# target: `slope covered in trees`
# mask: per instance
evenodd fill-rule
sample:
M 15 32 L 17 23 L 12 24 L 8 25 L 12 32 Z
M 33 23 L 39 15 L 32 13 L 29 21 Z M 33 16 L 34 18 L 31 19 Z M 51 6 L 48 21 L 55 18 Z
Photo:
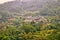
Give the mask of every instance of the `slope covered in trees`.
M 0 40 L 60 40 L 60 0 L 31 0 L 29 1 L 25 0 L 27 1 L 21 0 L 23 1 L 17 0 L 13 1 L 7 2 L 3 4 L 0 4 Z

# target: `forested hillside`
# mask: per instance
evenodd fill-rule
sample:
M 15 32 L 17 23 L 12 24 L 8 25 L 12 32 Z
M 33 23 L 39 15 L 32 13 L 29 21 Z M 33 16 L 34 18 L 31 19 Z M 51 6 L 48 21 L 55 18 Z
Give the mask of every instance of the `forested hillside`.
M 0 40 L 60 40 L 60 0 L 16 0 L 12 1 L 6 2 L 2 4 L 0 4 Z

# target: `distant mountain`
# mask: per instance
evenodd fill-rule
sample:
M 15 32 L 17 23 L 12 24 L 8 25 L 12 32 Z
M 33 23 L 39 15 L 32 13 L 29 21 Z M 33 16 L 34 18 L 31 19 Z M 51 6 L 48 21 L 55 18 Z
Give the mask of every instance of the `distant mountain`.
M 46 4 L 47 2 L 52 3 L 54 2 L 51 0 L 29 0 L 31 1 L 25 0 L 17 0 L 13 1 L 7 2 L 3 4 L 0 4 L 0 11 L 1 11 L 14 12 L 19 13 L 23 11 L 33 11 L 40 10 L 46 8 Z
M 5 21 L 7 18 L 11 18 L 14 17 L 15 15 L 19 17 L 21 15 L 22 17 L 25 17 L 27 15 L 29 16 L 29 15 L 37 16 L 37 15 L 40 16 L 41 15 L 41 16 L 50 16 L 51 17 L 54 16 L 56 20 L 58 16 L 59 17 L 58 19 L 60 18 L 60 0 L 14 0 L 14 1 L 6 2 L 6 3 L 0 4 L 0 19 L 2 21 L 2 20 Z M 23 16 L 22 16 L 23 13 Z M 33 13 L 31 14 L 31 13 Z M 11 14 L 11 15 L 10 15 Z M 13 14 L 14 14 L 14 15 Z M 18 15 L 19 15 L 19 16 Z M 56 16 L 56 17 L 55 16 Z

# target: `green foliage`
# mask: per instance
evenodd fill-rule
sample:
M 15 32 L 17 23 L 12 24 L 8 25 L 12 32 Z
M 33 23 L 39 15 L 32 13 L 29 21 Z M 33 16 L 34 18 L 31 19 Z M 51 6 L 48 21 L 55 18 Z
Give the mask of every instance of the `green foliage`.
M 21 15 L 17 13 L 13 15 L 11 15 L 7 12 L 0 12 L 0 40 L 60 40 L 60 5 L 59 7 L 60 3 L 58 0 L 56 0 L 56 4 L 54 3 L 48 3 L 47 1 L 46 8 L 42 10 L 32 11 L 27 11 L 29 12 L 25 11 L 25 12 L 26 13 L 22 15 L 22 13 L 24 13 L 23 11 L 21 14 Z M 47 22 L 39 21 L 41 22 L 36 23 L 33 21 L 30 23 L 26 22 L 25 24 L 23 21 L 25 17 L 30 16 L 30 15 L 35 16 L 39 17 L 40 15 L 46 18 L 47 20 Z M 13 20 L 7 20 L 9 19 L 15 19 Z M 12 13 L 11 12 L 11 14 L 12 14 Z M 30 13 L 31 13 L 32 14 L 30 14 Z M 44 19 L 43 18 L 43 20 L 44 20 Z
M 59 32 L 60 27 L 59 23 L 57 23 L 51 24 L 53 23 L 47 24 L 39 25 L 39 22 L 38 25 L 35 23 L 35 26 L 31 25 L 33 24 L 28 23 L 24 23 L 24 25 L 19 27 L 13 26 L 12 25 L 6 26 L 1 29 L 0 30 L 0 40 L 60 40 L 60 30 Z M 42 26 L 40 28 L 42 30 L 37 30 L 37 28 L 39 28 L 38 26 Z

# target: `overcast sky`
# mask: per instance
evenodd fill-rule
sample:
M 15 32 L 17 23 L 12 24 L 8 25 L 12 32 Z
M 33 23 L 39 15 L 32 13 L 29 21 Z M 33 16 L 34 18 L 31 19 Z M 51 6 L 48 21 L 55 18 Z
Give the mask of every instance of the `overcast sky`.
M 0 4 L 5 2 L 12 1 L 14 0 L 0 0 Z

